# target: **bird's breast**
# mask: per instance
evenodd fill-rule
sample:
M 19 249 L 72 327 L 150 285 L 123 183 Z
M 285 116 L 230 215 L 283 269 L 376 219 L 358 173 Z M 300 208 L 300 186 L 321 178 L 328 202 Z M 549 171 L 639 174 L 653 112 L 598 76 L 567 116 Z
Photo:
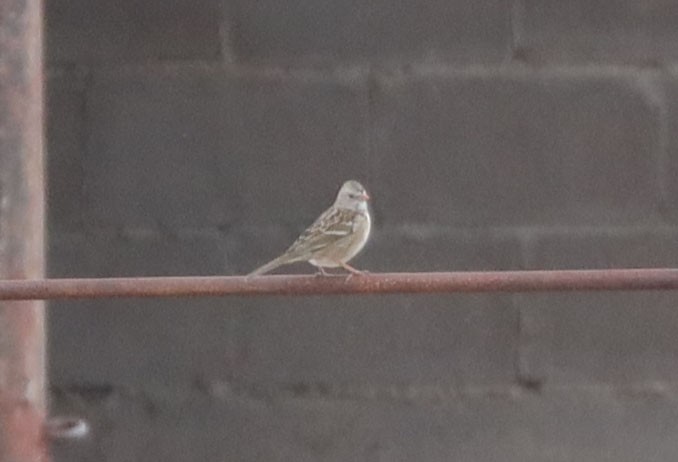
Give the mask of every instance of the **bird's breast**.
M 369 237 L 371 229 L 371 219 L 369 213 L 365 213 L 357 216 L 353 224 L 354 232 L 353 231 L 354 237 L 347 248 L 346 257 L 343 261 L 346 262 L 354 257 L 363 249 Z

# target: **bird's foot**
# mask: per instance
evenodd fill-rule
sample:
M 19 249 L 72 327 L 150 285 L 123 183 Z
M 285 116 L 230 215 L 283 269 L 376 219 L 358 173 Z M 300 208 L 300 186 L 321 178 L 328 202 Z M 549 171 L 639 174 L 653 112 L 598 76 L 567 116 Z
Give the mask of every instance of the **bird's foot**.
M 345 282 L 348 282 L 354 275 L 357 276 L 363 276 L 369 274 L 369 271 L 363 270 L 359 270 L 346 263 L 340 263 L 343 268 L 349 273 L 346 275 Z
M 325 271 L 322 267 L 318 266 L 318 271 L 313 275 L 316 277 L 324 277 L 331 276 L 330 274 Z

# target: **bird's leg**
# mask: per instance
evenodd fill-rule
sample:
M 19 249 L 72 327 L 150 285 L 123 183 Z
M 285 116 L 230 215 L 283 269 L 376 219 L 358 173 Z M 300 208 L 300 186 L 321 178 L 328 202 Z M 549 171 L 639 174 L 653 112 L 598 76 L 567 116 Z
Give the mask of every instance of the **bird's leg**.
M 366 271 L 362 271 L 355 268 L 351 266 L 344 262 L 339 262 L 340 265 L 351 274 L 359 275 L 363 275 L 367 272 Z
M 324 270 L 325 269 L 321 266 L 317 266 L 318 270 L 319 271 L 315 273 L 315 276 L 320 277 L 325 277 L 330 275 Z
M 355 268 L 351 266 L 344 262 L 338 262 L 343 268 L 349 272 L 347 276 L 346 281 L 350 280 L 353 275 L 357 275 L 361 276 L 367 274 L 367 271 L 362 271 Z

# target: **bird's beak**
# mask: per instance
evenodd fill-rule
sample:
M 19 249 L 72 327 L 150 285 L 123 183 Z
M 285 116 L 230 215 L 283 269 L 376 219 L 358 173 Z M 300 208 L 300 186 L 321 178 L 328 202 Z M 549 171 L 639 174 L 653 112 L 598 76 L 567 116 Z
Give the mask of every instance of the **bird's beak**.
M 364 200 L 367 201 L 371 198 L 370 197 L 367 193 L 363 193 L 360 197 Z

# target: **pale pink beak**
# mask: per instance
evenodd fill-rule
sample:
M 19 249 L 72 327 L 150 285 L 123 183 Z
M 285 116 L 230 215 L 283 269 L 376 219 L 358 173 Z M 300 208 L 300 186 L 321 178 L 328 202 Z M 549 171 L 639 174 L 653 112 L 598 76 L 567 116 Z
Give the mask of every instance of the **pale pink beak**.
M 371 198 L 370 197 L 367 193 L 362 193 L 364 194 L 361 194 L 360 198 L 366 201 L 367 201 Z

